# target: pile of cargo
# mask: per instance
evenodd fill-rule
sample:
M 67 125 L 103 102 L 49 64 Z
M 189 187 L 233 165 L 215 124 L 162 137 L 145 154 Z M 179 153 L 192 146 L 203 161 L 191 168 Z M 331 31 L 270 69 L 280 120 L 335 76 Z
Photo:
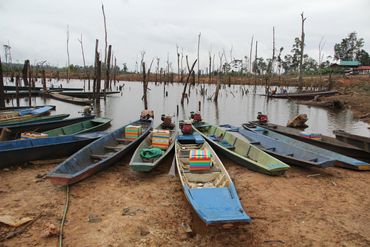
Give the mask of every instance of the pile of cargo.
M 199 171 L 210 170 L 212 164 L 211 157 L 212 159 L 212 155 L 211 152 L 207 149 L 192 149 L 194 150 L 190 150 L 189 157 L 189 170 L 192 171 Z
M 160 148 L 165 150 L 169 147 L 170 143 L 170 131 L 168 130 L 164 130 L 154 129 L 152 133 L 152 147 L 156 148 Z
M 142 127 L 140 124 L 139 126 L 135 125 L 129 125 L 125 127 L 125 132 L 124 130 L 125 136 L 125 138 L 129 140 L 134 140 L 138 138 L 142 133 Z

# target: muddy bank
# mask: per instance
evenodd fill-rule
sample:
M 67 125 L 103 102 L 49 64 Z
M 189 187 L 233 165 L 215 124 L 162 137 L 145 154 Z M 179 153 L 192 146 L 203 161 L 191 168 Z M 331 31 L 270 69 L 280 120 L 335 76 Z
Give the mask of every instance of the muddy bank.
M 271 177 L 250 171 L 221 156 L 235 184 L 245 210 L 254 218 L 251 224 L 232 229 L 210 229 L 206 235 L 189 236 L 183 225 L 191 225 L 191 209 L 184 196 L 180 182 L 178 177 L 167 176 L 173 157 L 167 159 L 159 168 L 149 174 L 141 174 L 131 171 L 128 166 L 129 156 L 107 170 L 80 183 L 70 187 L 70 204 L 65 225 L 64 246 L 324 246 L 370 246 L 370 173 L 355 172 L 338 168 L 329 168 L 325 170 L 310 170 L 292 167 L 283 177 Z M 41 215 L 27 230 L 13 238 L 0 242 L 0 246 L 57 246 L 58 236 L 45 237 L 45 230 L 52 224 L 59 228 L 64 205 L 65 190 L 53 186 L 41 176 L 55 165 L 49 164 L 0 171 L 0 213 L 22 217 L 26 216 L 35 217 Z M 14 229 L 0 223 L 0 238 Z

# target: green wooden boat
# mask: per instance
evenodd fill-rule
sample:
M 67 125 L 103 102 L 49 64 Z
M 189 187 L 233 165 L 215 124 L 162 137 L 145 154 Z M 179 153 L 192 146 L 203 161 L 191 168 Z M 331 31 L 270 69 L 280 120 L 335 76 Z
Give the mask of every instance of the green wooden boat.
M 49 135 L 47 136 L 49 137 L 68 135 L 74 135 L 81 134 L 89 132 L 93 132 L 103 130 L 109 127 L 110 123 L 113 120 L 109 118 L 97 118 L 89 120 L 88 120 L 70 125 L 59 128 L 53 129 L 42 133 Z
M 141 154 L 140 154 L 143 149 L 146 149 L 151 148 L 152 138 L 152 134 L 148 135 L 141 143 L 137 148 L 134 153 L 129 164 L 132 170 L 139 172 L 148 172 L 152 170 L 159 165 L 162 160 L 171 152 L 174 146 L 175 141 L 177 134 L 177 129 L 175 128 L 172 130 L 170 130 L 170 143 L 169 147 L 165 150 L 161 156 L 147 160 L 142 159 Z M 163 130 L 161 126 L 161 125 L 154 129 L 161 130 Z
M 235 133 L 229 132 L 222 128 L 203 122 L 198 123 L 193 123 L 193 128 L 197 131 L 217 150 L 235 162 L 251 170 L 269 175 L 282 175 L 290 166 L 268 154 L 249 143 L 242 137 Z
M 14 120 L 2 121 L 0 124 L 0 128 L 2 128 L 5 126 L 11 126 L 20 124 L 46 122 L 50 121 L 59 120 L 69 117 L 69 114 L 56 114 L 58 115 L 53 115 L 41 117 L 37 117 L 31 118 L 27 120 L 23 121 Z

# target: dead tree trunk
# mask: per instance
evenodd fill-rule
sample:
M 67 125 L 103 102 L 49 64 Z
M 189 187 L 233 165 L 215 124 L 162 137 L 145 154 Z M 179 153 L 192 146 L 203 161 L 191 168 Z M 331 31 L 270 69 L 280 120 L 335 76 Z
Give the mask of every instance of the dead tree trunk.
M 98 47 L 98 39 L 96 39 L 95 51 L 94 68 L 94 73 L 93 90 L 93 97 L 95 101 L 96 99 L 97 83 L 97 67 L 99 58 Z
M 176 46 L 177 58 L 177 68 L 178 66 L 177 74 L 177 81 L 181 81 L 179 80 L 180 78 L 179 79 L 180 73 L 180 54 L 178 50 L 178 48 L 180 47 Z
M 30 63 L 28 63 L 28 67 L 27 69 L 28 73 L 29 87 L 28 86 L 29 92 L 29 106 L 33 105 L 32 104 L 31 100 L 32 94 L 31 90 L 32 86 L 32 76 Z
M 22 77 L 24 85 L 24 86 L 28 86 L 29 85 L 28 78 L 28 70 L 29 60 L 25 60 L 24 65 L 22 71 Z
M 109 44 L 108 53 L 106 68 L 106 74 L 105 83 L 104 96 L 104 100 L 106 100 L 106 92 L 109 86 L 110 70 L 111 53 L 111 50 L 112 46 L 110 45 Z
M 0 107 L 5 107 L 5 95 L 4 90 L 3 73 L 2 69 L 1 56 L 0 58 Z
M 197 62 L 198 60 L 197 69 L 198 67 L 197 74 L 197 83 L 199 84 L 200 69 L 199 58 L 199 53 L 200 43 L 201 33 L 199 33 L 198 38 L 197 54 Z
M 88 80 L 89 78 L 86 66 L 85 59 L 83 44 L 82 37 L 82 33 L 81 35 L 81 39 L 78 39 L 79 43 L 80 43 L 82 55 L 83 61 L 83 63 L 85 75 L 85 76 Z M 88 86 L 88 90 L 90 90 L 90 81 L 89 79 Z M 85 78 L 84 80 L 84 92 L 85 90 Z
M 16 82 L 15 80 L 16 88 L 16 102 L 18 108 L 20 106 L 19 95 L 20 78 L 19 74 L 18 73 L 16 76 Z
M 102 4 L 102 10 L 104 23 L 104 27 L 105 41 L 105 49 L 104 60 L 104 64 L 108 63 L 107 62 L 107 46 L 108 48 L 107 41 L 107 33 L 106 18 L 104 8 L 104 4 Z
M 306 19 L 305 17 L 304 19 L 304 14 L 302 11 L 301 16 L 301 29 L 302 27 L 301 36 L 300 58 L 299 67 L 299 78 L 298 83 L 299 85 L 298 90 L 301 91 L 302 91 L 303 85 L 303 65 L 304 47 L 305 36 L 304 29 L 304 23 Z
M 190 77 L 192 74 L 194 67 L 197 62 L 197 60 L 196 59 L 192 65 L 192 66 L 189 70 L 189 72 L 187 76 L 183 91 L 181 99 L 181 105 L 185 104 L 184 103 L 184 101 L 186 94 L 186 89 L 189 82 Z M 188 65 L 188 58 L 186 55 L 186 59 Z M 188 67 L 189 69 L 189 66 Z
M 143 94 L 144 106 L 144 110 L 148 109 L 147 92 L 147 88 L 146 73 L 145 62 L 142 62 L 143 79 Z
M 96 103 L 99 104 L 100 102 L 100 96 L 101 80 L 101 61 L 99 60 L 99 56 L 98 54 L 97 70 L 97 83 L 96 90 L 97 88 L 96 99 Z
M 66 40 L 67 46 L 67 82 L 69 82 L 70 76 L 70 62 L 69 47 L 69 26 L 67 26 L 67 42 Z
M 253 45 L 254 41 L 253 43 L 254 36 L 252 36 L 251 40 L 250 51 L 250 55 L 249 59 L 250 57 L 249 66 L 249 71 L 251 74 L 252 70 L 252 57 Z

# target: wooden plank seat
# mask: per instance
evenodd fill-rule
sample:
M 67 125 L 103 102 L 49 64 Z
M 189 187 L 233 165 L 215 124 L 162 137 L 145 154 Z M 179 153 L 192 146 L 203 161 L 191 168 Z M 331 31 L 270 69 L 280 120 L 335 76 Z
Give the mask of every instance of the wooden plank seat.
M 106 155 L 92 154 L 90 156 L 91 159 L 98 160 L 102 160 L 107 158 L 110 156 Z
M 126 138 L 115 138 L 116 141 L 123 144 L 128 144 L 129 143 L 133 141 Z
M 106 148 L 104 149 L 115 151 L 120 151 L 124 146 L 125 145 L 110 146 L 107 145 L 103 147 Z

